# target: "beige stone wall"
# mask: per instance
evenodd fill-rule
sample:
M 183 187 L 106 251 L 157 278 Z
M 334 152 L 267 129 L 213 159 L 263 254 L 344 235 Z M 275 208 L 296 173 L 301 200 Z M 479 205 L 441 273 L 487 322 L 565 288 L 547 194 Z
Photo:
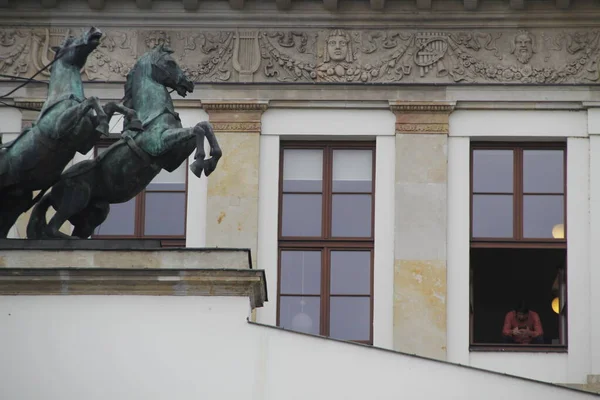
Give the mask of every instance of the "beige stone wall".
M 211 247 L 250 248 L 254 264 L 255 264 L 258 240 L 258 190 L 259 146 L 262 113 L 266 108 L 266 103 L 255 102 L 239 103 L 215 102 L 203 102 L 203 107 L 207 112 L 224 154 L 219 165 L 208 181 L 207 217 L 206 232 L 206 246 Z
M 425 103 L 396 103 L 391 106 L 397 116 L 396 133 L 396 188 L 395 255 L 394 286 L 394 346 L 396 350 L 439 359 L 446 359 L 446 224 L 447 202 L 447 148 L 448 116 L 452 106 L 447 104 Z

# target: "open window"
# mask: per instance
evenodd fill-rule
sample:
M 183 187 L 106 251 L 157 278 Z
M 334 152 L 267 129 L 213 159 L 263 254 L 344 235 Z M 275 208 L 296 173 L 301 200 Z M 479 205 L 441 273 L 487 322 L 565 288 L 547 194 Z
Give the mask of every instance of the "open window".
M 470 281 L 471 349 L 528 351 L 543 350 L 565 351 L 567 343 L 567 295 L 566 291 L 567 263 L 565 203 L 566 195 L 566 149 L 564 143 L 473 143 L 471 157 L 471 228 Z M 514 322 L 513 315 L 506 315 L 516 309 L 519 301 L 525 301 L 530 311 L 528 315 L 529 323 L 538 315 L 544 334 L 528 340 L 515 340 L 515 336 L 503 333 L 505 318 Z M 524 326 L 520 320 L 517 325 Z

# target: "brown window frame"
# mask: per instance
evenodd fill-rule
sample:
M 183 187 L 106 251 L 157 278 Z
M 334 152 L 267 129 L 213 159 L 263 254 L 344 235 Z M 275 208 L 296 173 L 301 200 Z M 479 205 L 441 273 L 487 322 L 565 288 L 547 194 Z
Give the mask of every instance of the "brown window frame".
M 373 345 L 374 274 L 374 241 L 375 199 L 376 151 L 375 142 L 369 141 L 358 141 L 354 142 L 340 141 L 321 141 L 317 142 L 301 141 L 285 141 L 280 144 L 278 228 L 278 269 L 277 296 L 277 313 L 276 324 L 280 326 L 280 303 L 281 297 L 291 296 L 302 297 L 320 297 L 320 327 L 319 334 L 323 336 L 330 336 L 330 299 L 337 296 L 348 297 L 370 297 L 369 340 L 353 340 L 354 342 Z M 284 151 L 291 149 L 323 149 L 323 184 L 321 193 L 323 197 L 322 204 L 321 237 L 291 237 L 282 235 L 283 192 L 283 179 Z M 370 193 L 372 197 L 371 208 L 371 237 L 331 237 L 332 208 L 333 150 L 355 150 L 357 149 L 372 150 L 372 189 Z M 321 287 L 319 295 L 305 295 L 281 294 L 281 252 L 290 250 L 321 251 Z M 370 295 L 332 295 L 330 291 L 331 251 L 353 251 L 370 251 Z M 367 194 L 364 192 L 335 192 L 335 194 Z M 287 194 L 296 192 L 284 192 Z
M 469 176 L 470 194 L 469 227 L 470 249 L 562 249 L 567 250 L 567 142 L 482 142 L 472 141 L 470 147 L 470 167 Z M 564 239 L 546 238 L 523 238 L 523 198 L 525 194 L 523 187 L 523 150 L 550 150 L 552 149 L 563 150 L 563 217 Z M 473 197 L 475 193 L 473 189 L 473 167 L 474 159 L 473 155 L 475 150 L 513 150 L 513 238 L 489 238 L 473 236 Z M 564 314 L 559 320 L 559 337 L 562 344 L 554 345 L 528 345 L 488 343 L 474 343 L 474 311 L 471 307 L 472 299 L 470 294 L 469 342 L 471 351 L 498 351 L 521 352 L 567 352 L 568 346 L 568 305 L 564 310 Z M 561 281 L 565 288 L 565 304 L 568 304 L 567 281 L 568 269 L 565 259 L 565 266 L 559 273 Z M 470 269 L 470 293 L 472 290 L 472 269 Z M 547 193 L 534 193 L 539 196 Z
M 161 241 L 161 247 L 185 247 L 186 243 L 187 222 L 187 218 L 184 219 L 184 235 L 144 235 L 145 221 L 145 213 L 146 193 L 184 193 L 185 201 L 185 206 L 184 215 L 187 216 L 188 188 L 189 169 L 186 167 L 185 188 L 183 192 L 179 190 L 175 191 L 171 190 L 150 190 L 144 189 L 134 197 L 135 201 L 134 230 L 133 235 L 99 235 L 93 234 L 91 238 L 100 239 L 156 239 Z M 98 147 L 109 147 L 119 139 L 107 139 L 103 138 L 98 141 L 94 147 L 94 157 L 98 157 Z M 185 162 L 187 167 L 187 159 Z

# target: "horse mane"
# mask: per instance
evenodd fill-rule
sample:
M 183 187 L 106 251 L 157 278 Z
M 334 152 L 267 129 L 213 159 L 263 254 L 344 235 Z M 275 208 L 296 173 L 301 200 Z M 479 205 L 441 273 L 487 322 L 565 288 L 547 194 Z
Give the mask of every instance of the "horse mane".
M 140 68 L 140 64 L 149 60 L 151 63 L 159 59 L 164 55 L 174 53 L 171 49 L 162 44 L 152 50 L 143 55 L 134 65 L 127 75 L 124 90 L 124 97 L 123 104 L 125 107 L 132 108 L 132 100 L 133 84 L 134 78 L 138 68 Z

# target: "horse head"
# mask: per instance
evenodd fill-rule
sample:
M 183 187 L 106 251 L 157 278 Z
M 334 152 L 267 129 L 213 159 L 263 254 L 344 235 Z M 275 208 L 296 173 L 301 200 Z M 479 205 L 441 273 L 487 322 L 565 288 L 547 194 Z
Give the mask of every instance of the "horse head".
M 77 67 L 79 69 L 83 68 L 90 53 L 96 49 L 100 43 L 100 40 L 103 34 L 100 30 L 92 26 L 88 31 L 84 32 L 80 37 L 69 37 L 63 42 L 61 46 L 51 48 L 55 53 L 55 60 L 60 59 L 63 63 Z
M 173 51 L 165 45 L 161 44 L 154 49 L 151 54 L 152 79 L 164 86 L 175 90 L 180 96 L 185 97 L 189 93 L 193 92 L 194 88 L 194 84 L 185 74 L 171 55 Z

